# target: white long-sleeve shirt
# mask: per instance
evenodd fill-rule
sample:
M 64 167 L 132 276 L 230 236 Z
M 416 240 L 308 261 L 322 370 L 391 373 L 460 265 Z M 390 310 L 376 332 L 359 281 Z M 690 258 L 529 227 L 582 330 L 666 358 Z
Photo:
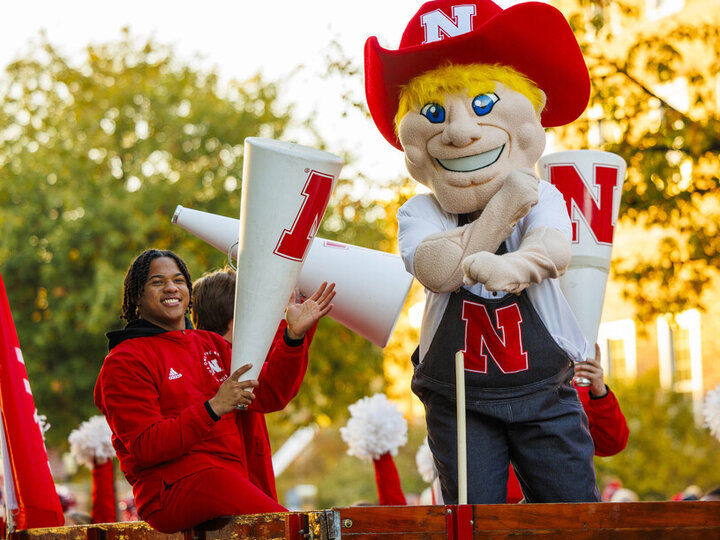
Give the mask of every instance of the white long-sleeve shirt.
M 549 278 L 538 284 L 531 284 L 526 290 L 530 301 L 556 343 L 575 361 L 584 361 L 588 356 L 588 344 L 574 315 L 561 290 L 557 279 Z M 458 227 L 458 216 L 444 211 L 433 194 L 419 194 L 407 201 L 399 210 L 397 216 L 399 227 L 398 238 L 401 255 L 407 270 L 414 275 L 414 258 L 417 247 L 428 236 Z M 562 194 L 552 185 L 544 181 L 539 182 L 539 201 L 518 223 L 506 242 L 508 252 L 516 251 L 525 235 L 531 230 L 538 227 L 551 227 L 559 230 L 571 239 L 571 224 Z M 447 305 L 450 293 L 436 293 L 426 289 L 426 301 L 420 336 L 420 357 L 422 361 L 434 337 Z M 499 299 L 509 293 L 487 291 L 481 283 L 464 287 L 475 295 L 485 298 Z

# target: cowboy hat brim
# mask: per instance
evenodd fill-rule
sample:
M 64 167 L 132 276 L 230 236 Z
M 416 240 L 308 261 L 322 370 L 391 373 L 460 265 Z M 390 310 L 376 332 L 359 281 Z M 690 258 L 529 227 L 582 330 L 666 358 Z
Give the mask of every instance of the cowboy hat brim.
M 561 12 L 546 3 L 528 2 L 512 6 L 500 12 L 476 30 L 451 38 L 396 50 L 388 50 L 380 46 L 376 37 L 370 37 L 365 44 L 365 90 L 371 116 L 383 136 L 395 147 L 403 150 L 395 133 L 394 119 L 397 112 L 400 87 L 406 84 L 414 77 L 446 63 L 461 64 L 481 63 L 507 65 L 531 79 L 548 97 L 541 119 L 543 127 L 560 126 L 571 122 L 581 115 L 588 103 L 590 92 L 590 81 L 587 68 L 574 34 Z

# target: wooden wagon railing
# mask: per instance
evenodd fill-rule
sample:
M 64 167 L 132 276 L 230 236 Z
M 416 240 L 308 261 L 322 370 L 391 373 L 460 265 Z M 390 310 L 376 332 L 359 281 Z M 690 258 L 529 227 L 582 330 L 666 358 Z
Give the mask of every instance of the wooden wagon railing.
M 685 501 L 681 502 L 666 502 L 555 504 L 346 507 L 307 512 L 249 515 L 215 519 L 189 530 L 169 535 L 156 532 L 144 522 L 132 522 L 22 530 L 10 534 L 9 540 L 237 540 L 241 539 L 286 540 L 384 540 L 559 539 L 598 540 L 635 539 L 652 539 L 705 540 L 720 539 L 720 501 Z

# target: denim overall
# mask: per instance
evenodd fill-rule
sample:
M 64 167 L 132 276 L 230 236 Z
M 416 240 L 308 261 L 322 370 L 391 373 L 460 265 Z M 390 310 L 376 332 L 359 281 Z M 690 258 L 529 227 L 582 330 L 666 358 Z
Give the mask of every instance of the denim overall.
M 420 363 L 418 350 L 413 354 L 414 373 L 412 389 L 425 405 L 429 444 L 439 473 L 444 503 L 457 504 L 457 426 L 456 419 L 455 352 L 465 350 L 465 363 L 468 483 L 468 503 L 473 504 L 506 503 L 508 467 L 512 462 L 527 502 L 591 502 L 600 500 L 593 464 L 593 443 L 589 432 L 587 418 L 572 383 L 574 368 L 569 357 L 552 338 L 524 290 L 520 295 L 507 294 L 498 299 L 482 298 L 463 288 L 450 294 L 449 302 L 426 355 Z M 503 244 L 497 254 L 505 253 Z

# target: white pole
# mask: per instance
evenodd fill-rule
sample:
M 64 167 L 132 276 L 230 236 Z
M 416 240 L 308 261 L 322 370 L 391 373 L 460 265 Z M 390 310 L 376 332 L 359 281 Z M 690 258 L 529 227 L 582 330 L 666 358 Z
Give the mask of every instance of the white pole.
M 275 477 L 278 477 L 307 446 L 312 441 L 318 430 L 318 426 L 314 423 L 313 425 L 297 429 L 286 441 L 272 456 L 272 464 Z
M 456 372 L 456 391 L 457 413 L 457 435 L 458 457 L 458 504 L 467 504 L 467 459 L 466 436 L 466 416 L 465 398 L 464 355 L 462 351 L 458 351 L 455 356 Z

